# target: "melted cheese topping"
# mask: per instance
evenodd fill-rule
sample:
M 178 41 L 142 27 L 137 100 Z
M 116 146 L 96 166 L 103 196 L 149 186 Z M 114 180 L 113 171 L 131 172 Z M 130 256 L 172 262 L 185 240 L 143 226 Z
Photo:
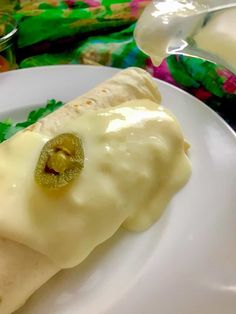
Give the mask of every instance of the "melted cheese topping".
M 34 181 L 34 171 L 41 150 L 48 138 L 40 134 L 29 131 L 20 132 L 9 140 L 0 145 L 0 197 L 1 201 L 0 216 L 0 224 L 1 236 L 20 242 L 46 255 L 63 268 L 75 266 L 83 260 L 96 246 L 112 236 L 121 225 L 130 230 L 145 230 L 159 218 L 170 199 L 186 182 L 190 175 L 190 165 L 185 152 L 185 144 L 181 129 L 175 118 L 167 110 L 148 100 L 136 100 L 108 110 L 87 111 L 60 129 L 60 133 L 71 132 L 79 135 L 83 143 L 85 155 L 85 164 L 80 176 L 71 184 L 64 188 L 56 191 L 51 191 L 38 187 Z

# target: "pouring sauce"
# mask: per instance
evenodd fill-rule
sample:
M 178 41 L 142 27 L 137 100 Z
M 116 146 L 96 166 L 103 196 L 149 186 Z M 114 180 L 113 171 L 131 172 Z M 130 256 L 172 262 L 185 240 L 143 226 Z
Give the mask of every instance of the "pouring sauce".
M 188 51 L 188 49 L 201 51 L 205 51 L 214 55 L 236 69 L 236 36 L 234 30 L 236 27 L 236 7 L 232 7 L 232 1 L 224 1 L 224 7 L 216 6 L 222 1 L 191 0 L 167 0 L 163 1 L 153 1 L 145 10 L 138 22 L 135 32 L 135 38 L 140 49 L 150 56 L 154 64 L 158 66 L 167 55 Z

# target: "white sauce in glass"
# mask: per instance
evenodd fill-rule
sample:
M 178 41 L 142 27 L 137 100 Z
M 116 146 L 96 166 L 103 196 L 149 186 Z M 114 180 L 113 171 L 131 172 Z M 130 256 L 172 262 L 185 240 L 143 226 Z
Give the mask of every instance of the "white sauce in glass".
M 157 0 L 149 5 L 139 19 L 135 32 L 135 38 L 138 45 L 146 54 L 150 56 L 154 64 L 158 66 L 164 58 L 176 51 L 180 52 L 188 46 L 191 40 L 195 47 L 211 53 L 224 60 L 233 67 L 236 68 L 236 37 L 235 33 L 236 25 L 236 8 L 226 9 L 218 13 L 212 13 L 211 17 L 207 23 L 203 24 L 207 15 L 204 11 L 208 8 L 214 7 L 218 4 L 229 4 L 233 1 L 225 1 L 225 3 L 208 0 Z

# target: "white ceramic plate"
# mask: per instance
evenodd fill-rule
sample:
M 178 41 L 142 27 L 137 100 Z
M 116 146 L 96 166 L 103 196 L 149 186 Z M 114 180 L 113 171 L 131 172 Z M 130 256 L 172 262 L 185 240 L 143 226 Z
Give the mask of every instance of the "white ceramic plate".
M 185 93 L 162 82 L 156 81 L 163 97 L 163 104 L 172 110 L 179 120 L 187 138 L 191 144 L 191 156 L 193 171 L 190 181 L 175 197 L 159 222 L 146 232 L 137 234 L 120 231 L 109 241 L 95 250 L 83 263 L 74 269 L 61 272 L 40 289 L 18 313 L 25 314 L 184 314 L 236 314 L 236 308 L 236 147 L 235 134 L 217 115 L 196 99 Z M 109 68 L 80 66 L 59 66 L 38 68 L 16 71 L 0 75 L 0 119 L 8 116 L 20 120 L 33 107 L 45 103 L 46 99 L 55 98 L 59 100 L 68 101 L 83 93 L 102 81 L 110 77 L 119 70 Z

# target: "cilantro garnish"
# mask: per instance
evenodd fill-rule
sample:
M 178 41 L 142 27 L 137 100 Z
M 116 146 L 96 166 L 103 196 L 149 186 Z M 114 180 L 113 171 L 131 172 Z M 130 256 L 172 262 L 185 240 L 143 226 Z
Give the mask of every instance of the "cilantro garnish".
M 63 105 L 63 102 L 52 99 L 48 101 L 45 107 L 42 107 L 29 113 L 29 114 L 26 121 L 24 121 L 16 123 L 9 119 L 2 121 L 0 121 L 0 143 L 8 139 L 13 135 L 19 131 L 33 124 L 42 118 L 53 112 L 59 108 Z

